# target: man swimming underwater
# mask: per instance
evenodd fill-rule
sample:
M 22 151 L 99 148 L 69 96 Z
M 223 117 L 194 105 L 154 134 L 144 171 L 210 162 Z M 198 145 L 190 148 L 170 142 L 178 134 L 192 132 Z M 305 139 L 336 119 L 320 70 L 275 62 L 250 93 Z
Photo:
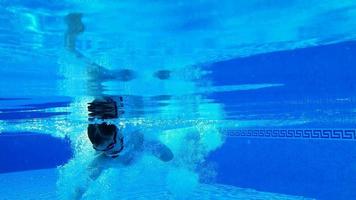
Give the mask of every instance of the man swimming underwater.
M 87 132 L 88 137 L 92 144 L 96 152 L 95 158 L 94 159 L 87 168 L 90 180 L 95 181 L 101 174 L 105 170 L 111 167 L 123 167 L 134 164 L 137 159 L 144 153 L 149 153 L 164 162 L 170 161 L 174 158 L 172 151 L 166 146 L 158 141 L 150 140 L 146 140 L 141 132 L 136 128 L 128 126 L 118 128 L 111 120 L 117 119 L 124 113 L 123 106 L 123 97 L 107 97 L 96 98 L 93 102 L 89 103 L 88 109 L 89 121 Z M 78 185 L 75 189 L 74 199 L 81 199 L 85 193 L 90 183 L 87 182 L 83 185 Z M 100 124 L 95 122 L 100 121 Z
M 89 115 L 89 121 L 101 120 L 105 122 L 96 123 L 90 123 L 87 130 L 88 136 L 92 144 L 94 149 L 102 154 L 107 158 L 120 158 L 118 160 L 125 165 L 129 164 L 134 158 L 134 153 L 141 152 L 142 150 L 146 150 L 150 152 L 162 161 L 169 161 L 174 157 L 170 149 L 157 141 L 145 141 L 142 133 L 132 127 L 119 128 L 115 125 L 105 121 L 105 120 L 116 119 L 124 113 L 123 104 L 123 97 L 116 97 L 116 101 L 111 97 L 104 97 L 95 99 L 93 102 L 89 103 L 88 109 Z M 122 158 L 127 158 L 123 160 L 120 160 Z
M 125 113 L 123 105 L 125 99 L 121 96 L 115 97 L 103 96 L 102 91 L 98 91 L 94 101 L 90 102 L 88 106 L 89 123 L 87 129 L 87 135 L 96 152 L 95 158 L 88 167 L 89 176 L 91 180 L 95 181 L 106 168 L 113 167 L 122 167 L 133 164 L 138 157 L 145 152 L 153 155 L 164 162 L 171 161 L 174 157 L 172 151 L 166 146 L 158 141 L 146 140 L 143 135 L 138 129 L 131 126 L 119 127 L 114 124 L 113 120 L 117 119 Z M 128 69 L 121 69 L 117 71 L 111 71 L 97 64 L 92 62 L 88 59 L 75 48 L 76 37 L 85 30 L 84 24 L 81 22 L 82 14 L 78 13 L 71 13 L 64 18 L 67 25 L 67 30 L 65 34 L 65 48 L 76 57 L 88 65 L 87 71 L 92 83 L 99 83 L 109 79 L 113 79 L 121 81 L 129 81 L 136 78 L 136 73 Z M 83 195 L 86 191 L 89 183 L 87 184 L 78 186 L 75 190 L 75 195 L 74 199 L 81 199 Z M 153 75 L 160 79 L 165 79 L 169 78 L 169 71 L 161 70 Z

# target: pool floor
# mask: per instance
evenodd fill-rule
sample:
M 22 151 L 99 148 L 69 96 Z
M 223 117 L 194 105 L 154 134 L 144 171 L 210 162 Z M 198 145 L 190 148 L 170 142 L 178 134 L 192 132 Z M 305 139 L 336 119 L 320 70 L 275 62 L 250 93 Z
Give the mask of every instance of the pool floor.
M 41 199 L 46 200 L 53 199 L 57 199 L 56 192 L 56 181 L 58 177 L 58 173 L 57 169 L 45 169 L 41 170 L 35 170 L 0 174 L 0 200 L 16 200 L 20 199 L 35 200 Z M 209 185 L 207 184 L 200 184 L 189 199 L 217 199 L 226 200 L 230 199 L 239 200 L 264 200 L 268 199 L 279 200 L 305 200 L 310 198 L 299 197 L 265 192 L 261 192 L 251 189 L 240 188 L 226 185 L 216 184 Z M 163 186 L 155 186 L 156 189 L 152 190 L 148 190 L 144 188 L 140 191 L 131 192 L 128 194 L 126 199 L 173 199 L 167 191 L 162 190 Z M 110 195 L 109 199 L 114 197 L 114 193 Z

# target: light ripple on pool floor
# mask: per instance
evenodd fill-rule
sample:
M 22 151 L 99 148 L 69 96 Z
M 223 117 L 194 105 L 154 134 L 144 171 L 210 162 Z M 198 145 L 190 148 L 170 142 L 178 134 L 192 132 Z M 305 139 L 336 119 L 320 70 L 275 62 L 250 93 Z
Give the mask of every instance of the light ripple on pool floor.
M 49 200 L 56 199 L 56 182 L 58 174 L 57 169 L 46 169 L 40 170 L 18 172 L 14 173 L 0 174 L 0 189 L 1 199 L 11 200 L 24 199 Z M 240 188 L 228 185 L 214 184 L 199 184 L 189 199 L 208 199 L 231 200 L 271 200 L 269 199 L 278 200 L 309 200 L 309 198 L 265 192 L 260 192 L 252 189 Z M 144 188 L 136 188 L 127 194 L 125 200 L 141 199 L 154 199 L 161 200 L 172 199 L 169 193 L 165 190 L 165 186 L 163 185 L 150 185 Z M 108 195 L 114 195 L 113 193 Z

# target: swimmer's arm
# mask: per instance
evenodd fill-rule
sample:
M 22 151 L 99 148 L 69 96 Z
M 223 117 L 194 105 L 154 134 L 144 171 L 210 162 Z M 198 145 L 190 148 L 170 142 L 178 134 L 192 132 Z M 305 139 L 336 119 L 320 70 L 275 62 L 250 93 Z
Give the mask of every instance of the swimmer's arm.
M 149 142 L 145 142 L 145 147 L 146 151 L 150 152 L 153 155 L 158 158 L 162 161 L 167 162 L 173 159 L 174 156 L 172 152 L 167 146 L 162 143 L 158 141 L 147 141 Z
M 162 161 L 167 162 L 173 159 L 173 157 L 174 157 L 172 152 L 167 146 L 160 142 L 155 140 L 148 140 L 146 141 L 143 134 L 140 130 L 136 129 L 136 130 L 131 131 L 132 137 L 131 135 L 132 141 L 129 141 L 130 145 L 132 145 L 129 149 L 132 151 L 139 151 L 143 146 L 144 151 L 151 153 L 153 155 Z M 134 129 L 133 127 L 130 128 Z
M 93 160 L 93 162 L 89 165 L 88 170 L 89 174 L 89 178 L 94 181 L 96 180 L 107 167 L 106 163 L 107 159 L 105 156 L 101 155 L 100 156 Z
M 79 185 L 76 189 L 75 187 L 75 192 L 74 199 L 77 200 L 77 199 L 80 200 L 87 190 L 91 182 L 96 180 L 106 168 L 107 168 L 105 163 L 106 161 L 105 157 L 103 156 L 97 156 L 99 157 L 95 158 L 87 168 L 89 177 L 88 176 L 87 182 L 83 185 Z

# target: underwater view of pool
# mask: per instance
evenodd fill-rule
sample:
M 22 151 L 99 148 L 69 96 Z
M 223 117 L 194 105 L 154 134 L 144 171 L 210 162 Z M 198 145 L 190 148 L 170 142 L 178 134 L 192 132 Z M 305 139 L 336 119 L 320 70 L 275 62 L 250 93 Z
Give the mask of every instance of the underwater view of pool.
M 149 199 L 258 200 L 292 200 L 297 199 L 356 200 L 356 0 L 289 0 L 240 0 L 171 1 L 153 0 L 49 0 L 0 0 L 0 200 L 36 199 L 85 200 Z

